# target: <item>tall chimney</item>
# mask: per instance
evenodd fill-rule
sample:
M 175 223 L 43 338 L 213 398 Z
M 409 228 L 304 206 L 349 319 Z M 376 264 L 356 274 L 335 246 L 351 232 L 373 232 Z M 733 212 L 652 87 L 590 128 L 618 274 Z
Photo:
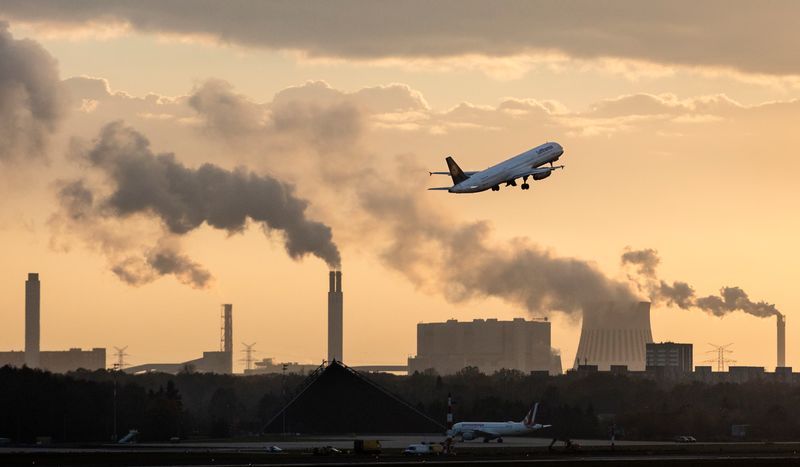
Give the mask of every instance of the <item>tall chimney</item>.
M 25 364 L 31 368 L 36 368 L 40 367 L 40 282 L 38 277 L 38 273 L 29 273 L 28 278 L 25 283 Z
M 785 356 L 785 315 L 781 314 L 777 314 L 777 367 L 786 367 Z
M 232 304 L 224 304 L 223 307 L 222 347 L 221 351 L 232 353 L 233 351 L 233 343 L 232 308 Z
M 327 359 L 330 363 L 335 360 L 341 362 L 343 358 L 343 304 L 342 281 L 342 275 L 341 271 L 330 271 L 329 276 L 328 311 L 328 355 Z
M 220 337 L 220 351 L 226 354 L 222 356 L 225 359 L 223 372 L 230 375 L 233 371 L 233 335 L 232 312 L 232 304 L 223 304 L 222 307 Z

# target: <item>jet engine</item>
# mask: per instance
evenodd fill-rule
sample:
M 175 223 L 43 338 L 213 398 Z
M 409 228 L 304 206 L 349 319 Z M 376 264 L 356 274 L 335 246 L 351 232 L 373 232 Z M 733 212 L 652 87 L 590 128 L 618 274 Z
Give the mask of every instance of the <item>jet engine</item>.
M 464 432 L 462 435 L 463 440 L 468 441 L 473 440 L 475 439 L 475 435 L 474 432 L 468 431 L 469 432 Z
M 548 170 L 547 172 L 533 174 L 533 179 L 536 180 L 541 180 L 546 178 L 550 176 L 552 172 L 552 170 Z

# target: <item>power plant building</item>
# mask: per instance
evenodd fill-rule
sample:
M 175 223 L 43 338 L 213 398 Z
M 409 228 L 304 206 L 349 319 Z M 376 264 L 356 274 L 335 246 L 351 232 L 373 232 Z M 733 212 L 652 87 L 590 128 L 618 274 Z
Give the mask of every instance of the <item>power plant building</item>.
M 91 370 L 104 369 L 106 364 L 106 348 L 94 348 L 90 350 L 83 350 L 79 348 L 73 348 L 63 351 L 39 351 L 39 364 L 38 368 L 55 373 L 63 373 L 80 369 Z M 0 353 L 0 367 L 4 366 L 21 367 L 26 364 L 26 353 L 22 351 L 4 351 Z
M 183 372 L 216 373 L 221 374 L 232 374 L 233 370 L 233 315 L 232 304 L 222 304 L 220 339 L 220 351 L 206 351 L 202 353 L 202 357 L 193 360 L 177 363 L 150 363 L 123 368 L 126 373 L 133 373 L 158 372 L 176 374 Z
M 443 323 L 421 323 L 417 325 L 417 355 L 408 359 L 408 373 L 419 372 L 431 369 L 442 375 L 455 373 L 466 367 L 476 367 L 484 373 L 490 374 L 502 369 L 510 369 L 519 370 L 527 373 L 533 371 L 546 371 L 552 374 L 560 374 L 560 358 L 551 347 L 551 323 L 546 320 L 529 321 L 522 318 L 516 318 L 511 321 L 499 321 L 495 319 L 476 319 L 470 322 L 460 322 L 456 320 L 449 320 Z
M 666 343 L 646 343 L 646 370 L 663 368 L 676 370 L 682 372 L 693 372 L 693 344 L 665 342 Z
M 650 320 L 650 302 L 629 303 L 599 302 L 584 307 L 581 334 L 574 367 L 585 366 L 596 366 L 599 371 L 609 371 L 612 365 L 619 367 L 624 366 L 631 371 L 644 371 L 646 364 L 646 344 L 653 342 Z
M 82 350 L 76 347 L 65 351 L 42 351 L 40 334 L 41 322 L 41 286 L 38 273 L 29 273 L 25 285 L 25 338 L 24 351 L 0 351 L 0 367 L 5 366 L 36 368 L 56 373 L 62 373 L 82 369 L 91 370 L 104 369 L 106 364 L 106 348 L 94 348 L 90 350 Z

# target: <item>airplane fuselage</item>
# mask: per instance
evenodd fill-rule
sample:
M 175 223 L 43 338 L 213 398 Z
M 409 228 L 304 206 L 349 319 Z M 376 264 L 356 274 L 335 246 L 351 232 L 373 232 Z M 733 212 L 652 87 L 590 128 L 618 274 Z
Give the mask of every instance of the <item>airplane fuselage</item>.
M 515 175 L 526 171 L 558 160 L 564 152 L 562 146 L 554 142 L 548 142 L 524 152 L 505 161 L 490 167 L 482 171 L 472 174 L 465 180 L 452 186 L 448 191 L 452 193 L 473 193 L 480 192 L 497 187 L 501 184 L 508 184 L 510 179 L 513 183 Z
M 450 435 L 467 440 L 482 438 L 486 441 L 501 438 L 507 436 L 522 436 L 530 434 L 545 427 L 540 424 L 527 425 L 522 422 L 460 422 L 453 425 Z

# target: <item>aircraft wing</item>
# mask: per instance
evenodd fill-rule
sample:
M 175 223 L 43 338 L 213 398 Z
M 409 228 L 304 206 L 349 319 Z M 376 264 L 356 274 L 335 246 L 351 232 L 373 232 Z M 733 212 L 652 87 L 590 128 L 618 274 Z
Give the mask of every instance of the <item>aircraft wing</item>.
M 429 175 L 451 175 L 451 173 L 450 172 L 442 171 L 429 171 Z M 480 171 L 465 171 L 464 174 L 468 177 L 469 177 L 479 172 Z
M 525 176 L 530 176 L 540 174 L 548 173 L 553 171 L 557 169 L 562 169 L 565 167 L 562 165 L 558 166 L 548 167 L 538 167 L 527 169 L 521 170 L 517 175 L 516 173 L 515 178 L 519 178 Z

